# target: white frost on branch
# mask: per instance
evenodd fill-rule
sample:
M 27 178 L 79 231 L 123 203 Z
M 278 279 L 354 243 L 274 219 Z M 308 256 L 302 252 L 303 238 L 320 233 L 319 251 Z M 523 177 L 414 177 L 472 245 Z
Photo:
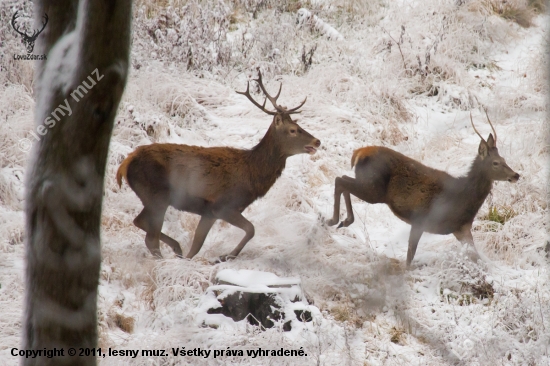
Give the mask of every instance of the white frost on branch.
M 344 37 L 333 27 L 322 20 L 305 8 L 300 8 L 297 13 L 297 21 L 300 26 L 307 26 L 317 31 L 326 37 L 330 40 L 343 41 Z

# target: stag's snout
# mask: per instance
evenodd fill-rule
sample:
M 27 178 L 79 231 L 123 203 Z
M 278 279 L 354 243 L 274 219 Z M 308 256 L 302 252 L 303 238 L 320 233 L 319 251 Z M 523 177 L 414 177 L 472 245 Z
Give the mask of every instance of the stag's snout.
M 316 153 L 317 149 L 321 144 L 321 141 L 318 139 L 314 138 L 311 144 L 305 146 L 304 148 L 308 154 L 312 155 Z

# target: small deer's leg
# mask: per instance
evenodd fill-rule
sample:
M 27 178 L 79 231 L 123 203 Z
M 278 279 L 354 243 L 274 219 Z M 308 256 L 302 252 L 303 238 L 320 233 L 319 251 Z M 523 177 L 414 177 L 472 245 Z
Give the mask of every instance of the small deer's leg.
M 472 227 L 471 223 L 470 223 L 463 226 L 457 231 L 452 234 L 462 243 L 468 244 L 472 246 L 477 257 L 479 257 L 479 254 L 475 245 L 471 231 L 471 227 Z
M 255 233 L 255 229 L 252 223 L 245 218 L 239 211 L 224 211 L 215 215 L 219 218 L 222 219 L 230 224 L 239 228 L 245 231 L 245 235 L 235 249 L 228 255 L 220 257 L 220 261 L 225 261 L 232 258 L 236 257 L 241 251 L 248 242 L 254 237 Z
M 347 214 L 346 219 L 337 228 L 350 226 L 354 221 L 354 217 L 350 194 L 351 194 L 367 202 L 376 202 L 373 198 L 369 196 L 368 192 L 365 192 L 365 184 L 356 180 L 356 179 L 346 176 L 336 178 L 335 183 L 335 198 L 334 217 L 326 224 L 331 225 L 338 222 L 339 217 L 340 195 L 343 194 L 345 199 Z
M 407 263 L 406 261 L 407 268 L 410 268 L 411 263 L 415 255 L 418 244 L 419 241 L 423 233 L 423 231 L 421 227 L 412 224 L 409 238 L 409 242 L 407 256 Z
M 333 226 L 339 222 L 340 206 L 340 198 L 343 191 L 342 186 L 341 188 L 340 182 L 342 179 L 341 177 L 337 177 L 335 180 L 334 206 L 333 213 L 333 217 L 330 219 L 325 221 L 328 226 Z
M 216 218 L 202 216 L 195 231 L 193 240 L 191 248 L 187 256 L 188 260 L 192 258 L 200 251 L 209 232 L 216 220 Z
M 171 247 L 175 253 L 177 257 L 182 257 L 182 251 L 180 246 L 178 242 L 172 238 L 165 234 L 161 232 L 159 239 Z M 145 207 L 140 214 L 133 221 L 134 225 L 148 233 L 149 230 L 149 226 L 146 219 L 148 214 Z
M 350 225 L 354 222 L 353 208 L 351 202 L 350 192 L 347 190 L 342 191 L 344 198 L 346 206 L 347 214 L 347 216 L 345 220 L 338 226 L 338 228 L 342 227 L 346 227 Z M 355 179 L 344 175 L 344 176 L 341 177 L 342 179 L 350 184 L 354 185 L 358 182 Z
M 341 196 L 343 193 L 346 206 L 347 214 L 347 218 L 337 227 L 339 228 L 343 226 L 346 227 L 352 224 L 354 220 L 353 210 L 350 197 L 350 189 L 352 194 L 357 195 L 352 192 L 358 192 L 360 186 L 355 179 L 344 175 L 344 176 L 335 178 L 334 208 L 333 216 L 331 219 L 326 221 L 326 225 L 332 226 L 339 222 L 340 206 L 340 202 Z

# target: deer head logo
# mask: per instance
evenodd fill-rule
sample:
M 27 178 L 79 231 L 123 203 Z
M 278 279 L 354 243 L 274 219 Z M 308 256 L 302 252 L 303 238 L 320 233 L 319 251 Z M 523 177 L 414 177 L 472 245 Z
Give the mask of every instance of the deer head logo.
M 43 31 L 46 26 L 48 22 L 48 17 L 46 13 L 43 17 L 45 20 L 41 29 L 39 30 L 34 30 L 32 35 L 29 36 L 26 32 L 21 32 L 17 27 L 15 22 L 17 18 L 19 18 L 17 11 L 12 18 L 11 24 L 15 31 L 22 36 L 22 43 L 24 43 L 28 54 L 32 53 L 34 48 L 34 44 L 39 34 Z

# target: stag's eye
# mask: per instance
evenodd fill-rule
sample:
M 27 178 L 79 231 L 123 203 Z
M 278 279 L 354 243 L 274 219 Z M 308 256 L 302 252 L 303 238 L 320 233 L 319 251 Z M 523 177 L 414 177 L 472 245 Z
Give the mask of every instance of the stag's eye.
M 494 163 L 493 161 L 493 166 L 498 166 L 499 164 L 499 163 L 495 161 Z
M 291 129 L 290 132 L 290 133 L 295 134 L 296 132 L 296 130 L 295 129 Z

